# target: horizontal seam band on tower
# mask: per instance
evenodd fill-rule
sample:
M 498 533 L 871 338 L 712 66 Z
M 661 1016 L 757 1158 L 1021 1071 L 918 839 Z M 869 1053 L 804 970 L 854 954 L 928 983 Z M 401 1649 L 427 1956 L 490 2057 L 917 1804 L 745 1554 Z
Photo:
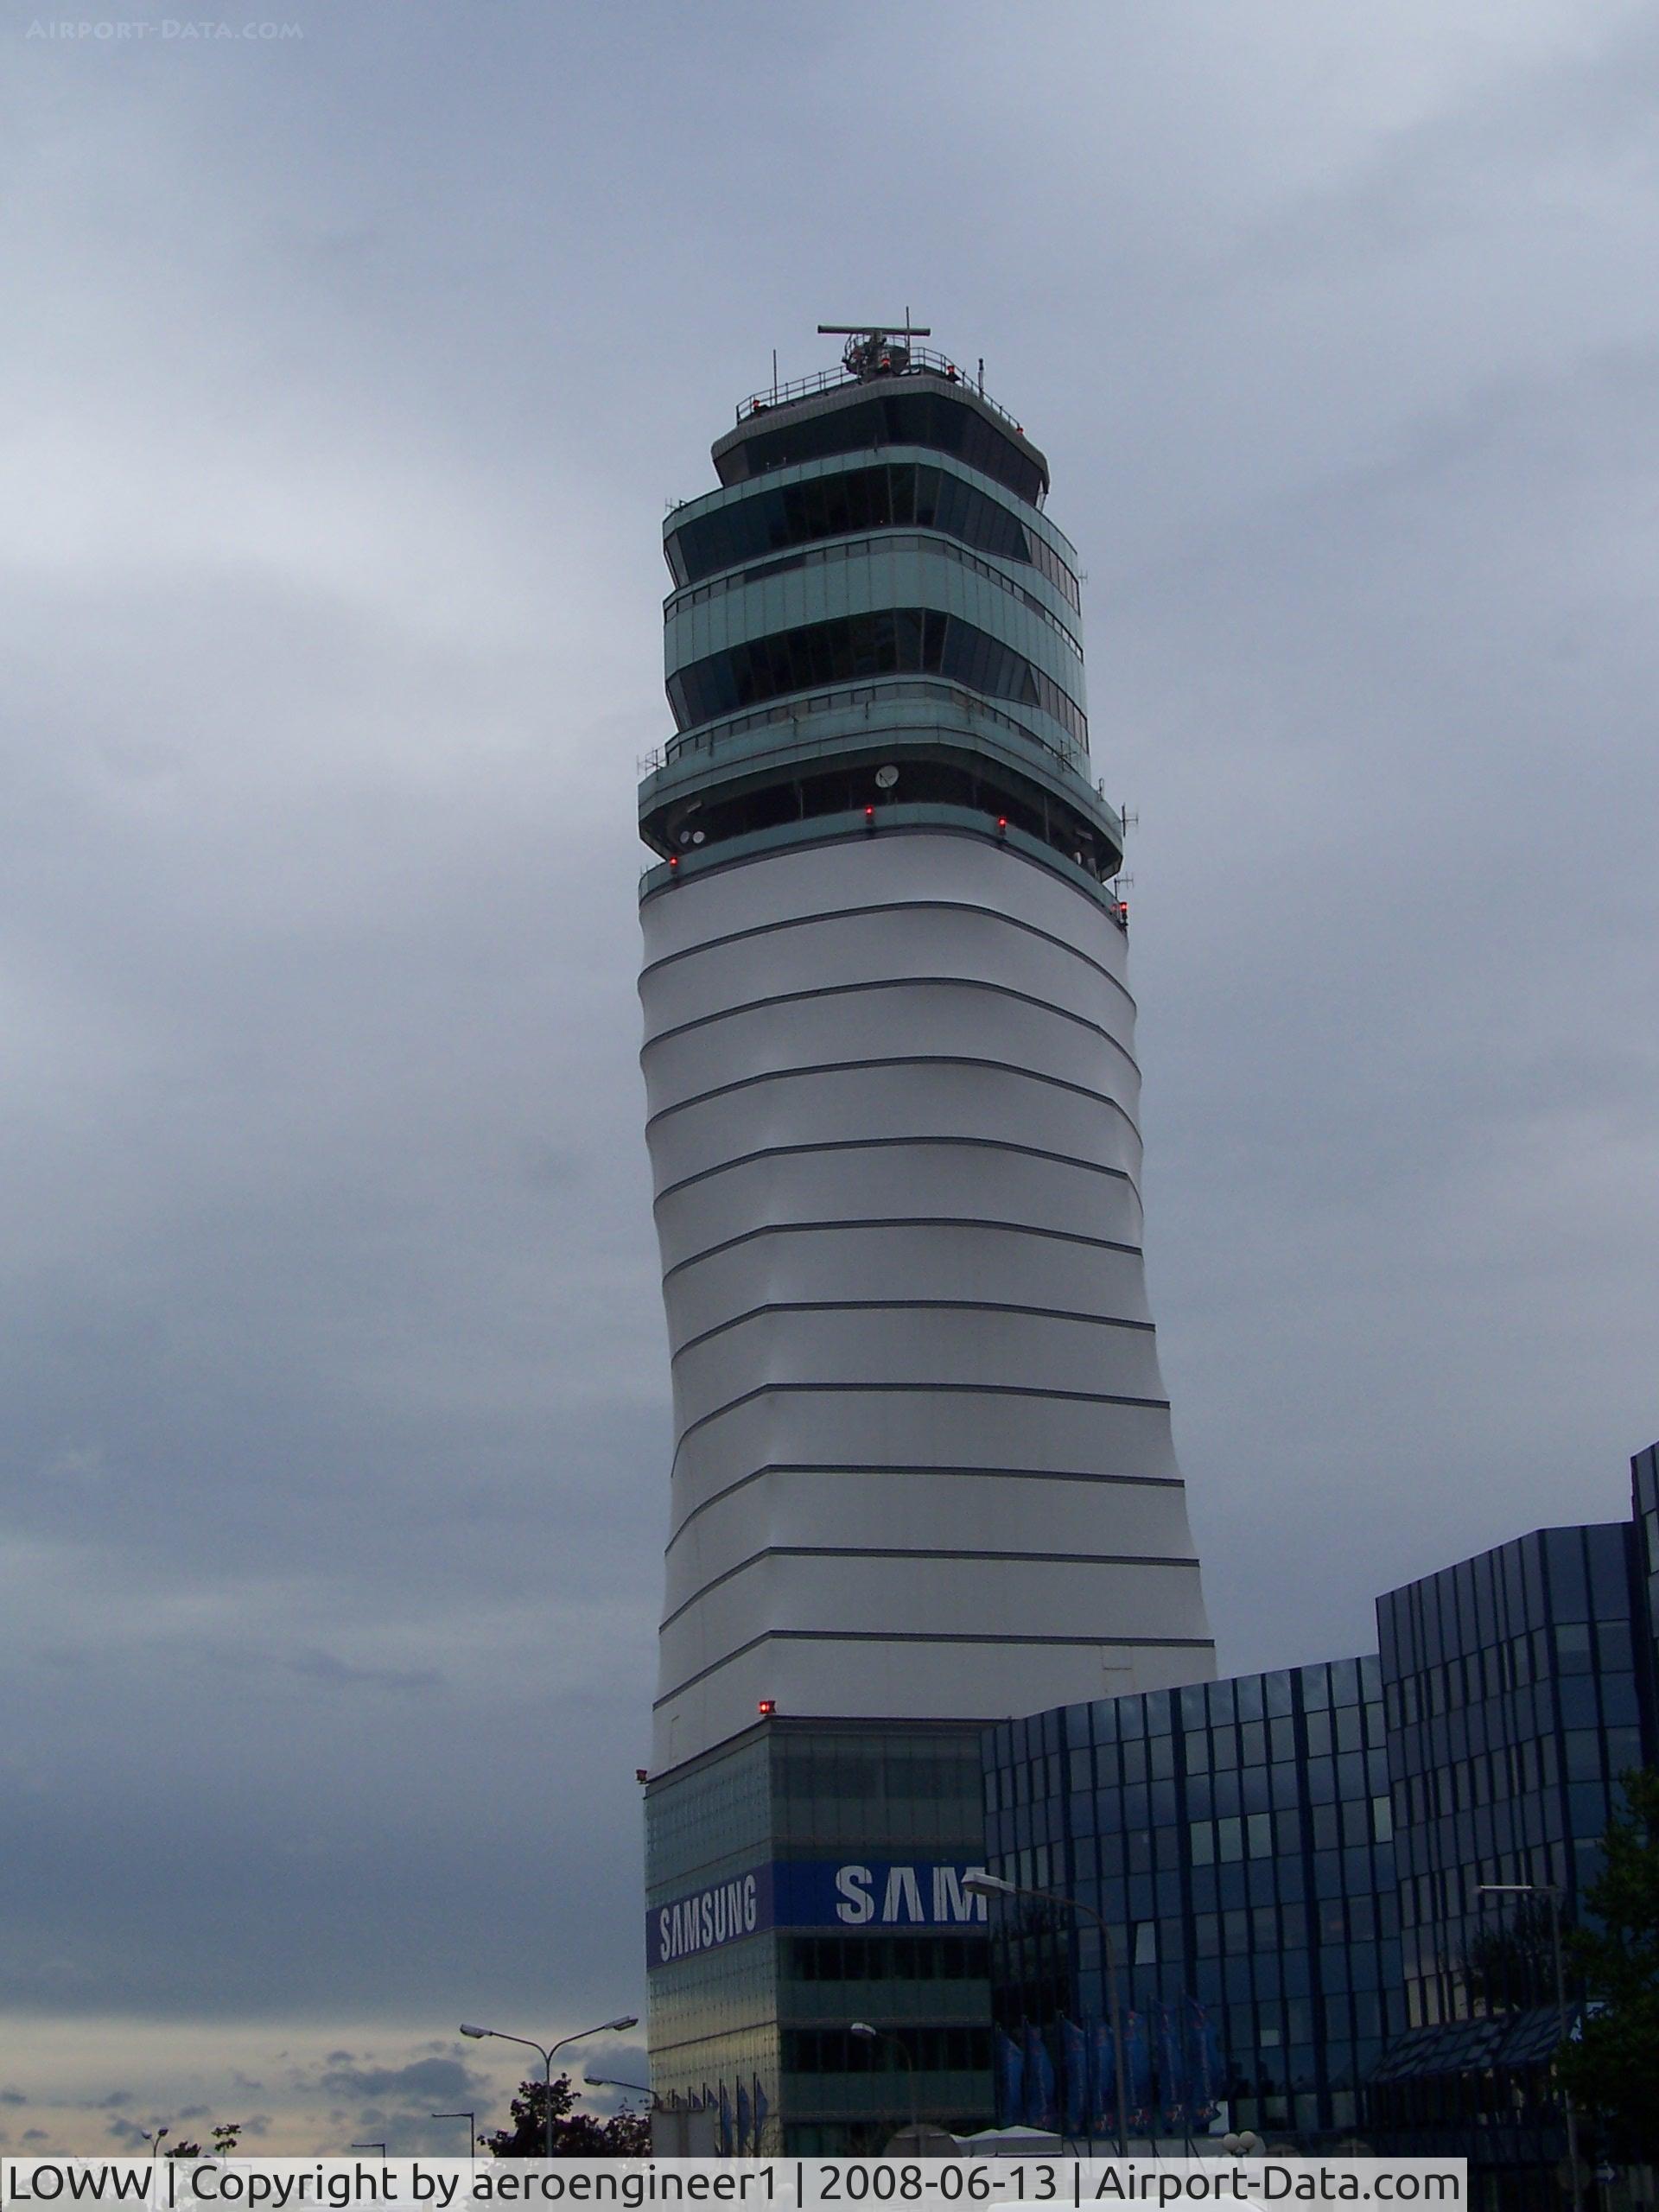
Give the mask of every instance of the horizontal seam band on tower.
M 744 1487 L 772 1476 L 847 1477 L 877 1476 L 1083 1483 L 1131 1487 L 1185 1488 L 1181 1476 L 1133 1475 L 1089 1471 L 957 1466 L 939 1465 L 842 1464 L 797 1464 L 768 1462 L 733 1480 L 689 1510 L 672 1531 L 664 1549 L 665 1557 L 693 1521 Z
M 764 1224 L 684 1256 L 662 1271 L 664 1285 L 680 1272 L 754 1240 L 772 1236 L 853 1230 L 900 1229 L 912 1231 L 937 1229 L 984 1230 L 1043 1237 L 1135 1257 L 1144 1256 L 1141 1245 L 1030 1224 L 976 1217 L 931 1216 L 898 1217 L 850 1217 L 842 1219 L 791 1221 Z
M 653 1211 L 668 1198 L 700 1182 L 765 1160 L 842 1152 L 893 1148 L 953 1147 L 989 1149 L 1049 1162 L 1126 1182 L 1141 1197 L 1135 1179 L 1127 1169 L 1041 1147 L 996 1138 L 964 1135 L 916 1135 L 839 1139 L 764 1147 L 711 1165 L 664 1186 L 653 1200 Z
M 728 1332 L 772 1313 L 888 1312 L 953 1312 L 999 1314 L 1078 1323 L 1103 1328 L 1118 1328 L 1149 1334 L 1155 1332 L 1153 1321 L 994 1300 L 897 1298 L 892 1299 L 771 1300 L 733 1316 L 688 1338 L 671 1353 L 671 1367 L 685 1353 Z
M 768 1381 L 698 1416 L 679 1433 L 673 1458 L 677 1460 L 682 1446 L 698 1430 L 749 1403 L 774 1393 L 868 1395 L 986 1395 L 1105 1405 L 1169 1412 L 1170 1402 L 1166 1399 L 1036 1386 L 946 1381 L 906 1382 Z
M 659 1621 L 659 1635 L 697 1603 L 745 1571 L 772 1558 L 886 1560 L 1032 1564 L 1035 1565 L 1146 1567 L 1198 1570 L 1196 1556 L 1128 1554 L 1104 1554 L 915 1547 L 771 1545 L 748 1555 L 704 1584 Z
M 757 937 L 839 920 L 893 913 L 934 912 L 976 915 L 1022 931 L 1080 961 L 1128 1000 L 1132 1010 L 1136 1003 L 1126 983 L 1082 949 L 1037 925 L 976 901 L 939 899 L 890 900 L 823 910 L 803 915 L 793 915 L 706 939 L 658 958 L 642 967 L 638 982 L 642 985 L 662 968 Z
M 1077 1027 L 1118 1052 L 1139 1077 L 1141 1071 L 1132 1052 L 1103 1026 L 1038 995 L 992 980 L 942 974 L 874 978 L 855 982 L 817 986 L 751 1001 L 696 1017 L 646 1038 L 640 1049 L 639 1059 L 659 1046 L 719 1022 L 773 1008 L 871 992 L 911 988 L 945 988 L 982 991 L 1014 1001 Z
M 1025 1636 L 994 1633 L 949 1633 L 938 1635 L 918 1631 L 874 1631 L 807 1630 L 766 1630 L 653 1700 L 653 1711 L 668 1703 L 685 1691 L 769 1641 L 828 1641 L 854 1643 L 967 1644 L 979 1646 L 1066 1646 L 1081 1649 L 1164 1649 L 1214 1650 L 1214 1637 L 1041 1635 Z
M 1086 1099 L 1118 1115 L 1140 1141 L 1140 1130 L 1127 1109 L 1114 1097 L 1060 1077 L 993 1058 L 957 1054 L 911 1054 L 810 1064 L 762 1071 L 699 1092 L 661 1108 L 645 1119 L 647 1132 L 669 1117 L 724 1096 L 767 1083 L 817 1076 L 909 1067 L 961 1067 L 997 1071 L 1052 1087 Z

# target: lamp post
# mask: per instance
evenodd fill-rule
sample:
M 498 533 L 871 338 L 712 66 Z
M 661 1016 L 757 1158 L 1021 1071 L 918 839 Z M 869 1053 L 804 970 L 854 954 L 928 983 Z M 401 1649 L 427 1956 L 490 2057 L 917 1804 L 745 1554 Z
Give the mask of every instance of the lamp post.
M 459 2111 L 449 2113 L 433 2113 L 429 2116 L 435 2119 L 448 2119 L 461 2118 L 468 2122 L 468 2142 L 469 2158 L 475 2158 L 476 2134 L 476 2113 L 472 2111 Z
M 904 2060 L 906 2068 L 912 2135 L 919 2144 L 919 2114 L 913 2058 L 903 2039 L 890 2032 L 879 2030 L 870 2024 L 861 2021 L 850 2023 L 849 2032 L 855 2037 L 865 2040 L 887 2042 L 897 2048 Z
M 1515 1884 L 1482 1884 L 1477 1886 L 1478 1896 L 1546 1897 L 1549 1909 L 1560 2039 L 1563 2044 L 1567 2037 L 1567 2015 L 1560 1914 L 1561 1891 L 1554 1885 Z M 1583 2212 L 1584 2195 L 1580 2160 L 1577 2114 L 1570 2092 L 1562 2082 L 1560 2090 L 1567 2137 L 1574 2212 Z
M 553 2055 L 568 2045 L 601 2033 L 622 2031 L 638 2024 L 637 2016 L 621 2016 L 558 2040 L 545 2048 L 531 2039 L 473 2024 L 461 2024 L 459 2033 L 474 2040 L 492 2038 L 509 2041 L 537 2051 L 543 2059 L 546 2092 L 544 2112 L 545 2133 L 545 2158 L 553 2158 L 554 2122 L 551 2094 L 551 2069 Z
M 966 1892 L 988 1897 L 1025 1897 L 1053 1904 L 1091 1920 L 1100 1930 L 1105 1966 L 1116 2088 L 1118 2148 L 1120 2156 L 1128 2157 L 1127 2116 L 1127 2079 L 1116 1955 L 1110 1929 L 1103 1916 L 1095 1909 L 1067 1893 L 1017 1885 L 980 1870 L 965 1877 L 962 1886 Z

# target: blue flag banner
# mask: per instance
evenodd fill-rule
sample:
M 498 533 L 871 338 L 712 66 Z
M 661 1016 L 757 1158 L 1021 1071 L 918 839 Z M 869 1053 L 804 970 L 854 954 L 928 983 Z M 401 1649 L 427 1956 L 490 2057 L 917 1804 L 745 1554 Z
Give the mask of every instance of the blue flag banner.
M 994 2062 L 997 2119 L 1000 2126 L 1020 2125 L 1024 2111 L 1024 2063 L 1020 2047 L 999 2027 L 994 2031 Z
M 1054 2129 L 1058 2122 L 1055 2072 L 1042 2031 L 1028 2022 L 1025 2031 L 1025 2118 L 1027 2126 L 1045 2129 Z
M 1085 2133 L 1090 2107 L 1087 2046 L 1082 2028 L 1062 2015 L 1059 2023 L 1064 2076 L 1063 2109 L 1065 2133 L 1074 2138 Z
M 1187 2089 L 1185 2040 L 1180 2007 L 1160 2003 L 1156 2009 L 1159 2054 L 1160 2126 L 1163 2132 L 1181 2136 L 1186 2133 Z
M 732 2113 L 727 2088 L 723 2080 L 719 2083 L 718 2098 L 718 2134 L 719 2155 L 725 2157 L 732 2156 Z
M 1090 2056 L 1090 2099 L 1089 2132 L 1109 2137 L 1117 2133 L 1116 2055 L 1109 2021 L 1091 2017 L 1086 2023 Z
M 735 2092 L 736 2126 L 736 2148 L 739 2156 L 744 2155 L 751 2147 L 750 2139 L 751 2130 L 749 2098 L 746 2085 L 740 2078 Z
M 765 2155 L 765 2127 L 770 2107 L 760 2079 L 757 2075 L 753 2082 L 753 2102 L 754 2147 L 757 2155 Z
M 1185 2001 L 1189 2115 L 1191 2126 L 1199 2130 L 1206 2129 L 1218 2115 L 1221 2071 L 1219 2051 L 1215 2028 L 1204 2005 L 1190 1994 Z
M 1131 2009 L 1124 2023 L 1126 2091 L 1128 2104 L 1128 2127 L 1130 2133 L 1142 2134 L 1149 2133 L 1152 2096 L 1152 2064 L 1146 2022 L 1140 2013 Z

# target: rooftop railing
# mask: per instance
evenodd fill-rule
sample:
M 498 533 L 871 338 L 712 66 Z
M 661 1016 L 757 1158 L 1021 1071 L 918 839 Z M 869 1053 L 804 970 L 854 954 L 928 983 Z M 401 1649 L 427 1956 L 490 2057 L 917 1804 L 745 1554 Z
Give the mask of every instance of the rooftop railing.
M 968 390 L 1023 437 L 1023 426 L 984 390 L 982 380 L 969 377 L 957 363 L 933 349 L 912 345 L 901 363 L 869 377 L 860 377 L 842 365 L 757 391 L 738 404 L 735 411 L 737 423 L 810 397 L 852 385 L 877 386 L 918 376 L 936 377 L 949 385 Z
M 946 829 L 1015 850 L 1053 870 L 1096 900 L 1113 924 L 1128 935 L 1129 907 L 1115 884 L 1105 883 L 1046 841 L 986 810 L 938 803 L 906 803 L 885 805 L 879 810 L 856 806 L 841 812 L 790 821 L 739 835 L 649 867 L 639 878 L 641 899 L 732 861 L 773 851 L 848 840 Z

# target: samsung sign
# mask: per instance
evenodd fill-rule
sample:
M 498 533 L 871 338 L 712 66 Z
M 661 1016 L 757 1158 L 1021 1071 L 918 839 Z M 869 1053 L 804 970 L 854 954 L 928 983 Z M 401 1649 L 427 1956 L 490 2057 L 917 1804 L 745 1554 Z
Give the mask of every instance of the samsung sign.
M 661 1967 L 778 1927 L 868 1929 L 910 1927 L 938 1929 L 984 1923 L 987 1900 L 965 1890 L 966 1878 L 983 1870 L 976 1866 L 929 1862 L 774 1861 L 647 1911 L 647 1965 Z

